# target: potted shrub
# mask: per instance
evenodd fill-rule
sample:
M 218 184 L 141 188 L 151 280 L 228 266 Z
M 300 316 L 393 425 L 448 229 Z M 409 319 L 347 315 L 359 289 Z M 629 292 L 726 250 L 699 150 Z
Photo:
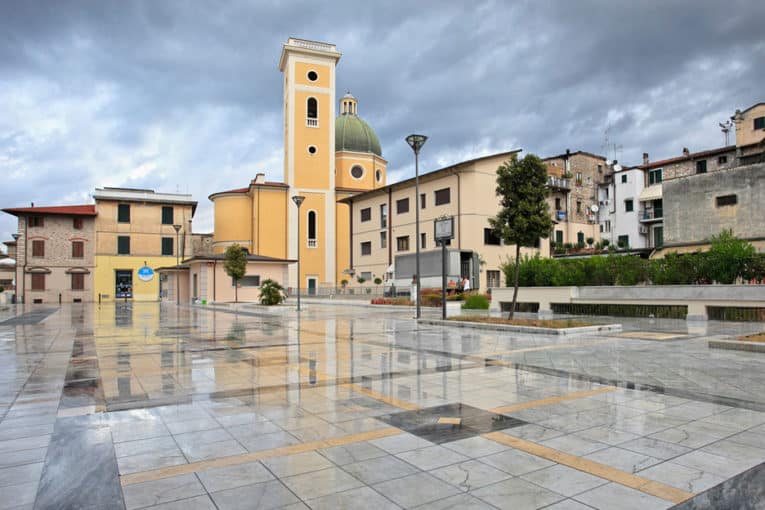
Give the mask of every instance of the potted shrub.
M 267 279 L 261 282 L 260 291 L 260 303 L 269 306 L 276 305 L 282 303 L 286 298 L 283 287 L 276 282 L 270 279 Z
M 586 242 L 589 248 L 592 248 L 595 241 L 593 237 L 588 237 L 587 239 L 586 237 Z

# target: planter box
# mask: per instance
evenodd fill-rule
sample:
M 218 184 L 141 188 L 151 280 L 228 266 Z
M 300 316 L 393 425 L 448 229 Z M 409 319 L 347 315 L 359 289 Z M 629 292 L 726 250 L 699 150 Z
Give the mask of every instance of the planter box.
M 588 326 L 584 327 L 560 328 L 551 328 L 524 326 L 507 325 L 472 322 L 442 320 L 420 319 L 417 323 L 440 326 L 448 326 L 481 330 L 512 332 L 520 332 L 534 334 L 569 336 L 602 332 L 618 332 L 622 330 L 622 324 L 612 324 Z

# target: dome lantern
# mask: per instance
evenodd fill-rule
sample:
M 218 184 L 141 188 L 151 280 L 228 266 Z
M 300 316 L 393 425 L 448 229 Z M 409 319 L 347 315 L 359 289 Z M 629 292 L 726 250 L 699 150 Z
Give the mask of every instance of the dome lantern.
M 358 116 L 357 109 L 357 99 L 348 91 L 341 99 L 340 109 L 341 113 L 337 118 L 335 122 L 335 143 L 336 151 L 345 151 L 365 153 L 372 153 L 378 156 L 382 156 L 381 146 L 378 137 L 372 128 L 362 119 Z

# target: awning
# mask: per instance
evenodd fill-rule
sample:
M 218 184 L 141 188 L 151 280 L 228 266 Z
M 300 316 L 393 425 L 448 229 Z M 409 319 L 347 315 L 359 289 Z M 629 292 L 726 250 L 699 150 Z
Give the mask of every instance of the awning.
M 661 183 L 653 185 L 644 188 L 639 197 L 639 201 L 643 202 L 657 200 L 662 199 L 662 185 Z

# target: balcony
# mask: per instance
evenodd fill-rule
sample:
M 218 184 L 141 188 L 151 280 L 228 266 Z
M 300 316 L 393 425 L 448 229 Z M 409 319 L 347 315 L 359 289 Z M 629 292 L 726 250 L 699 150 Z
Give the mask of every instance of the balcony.
M 642 223 L 648 223 L 655 222 L 663 220 L 663 208 L 654 208 L 652 209 L 643 209 L 639 211 L 639 221 Z
M 308 248 L 317 248 L 317 239 L 309 239 L 308 238 L 307 243 Z
M 548 186 L 553 189 L 565 190 L 567 191 L 571 189 L 569 179 L 552 176 L 548 176 Z
M 306 126 L 309 127 L 318 128 L 319 126 L 318 119 L 316 118 L 307 117 L 306 120 Z

